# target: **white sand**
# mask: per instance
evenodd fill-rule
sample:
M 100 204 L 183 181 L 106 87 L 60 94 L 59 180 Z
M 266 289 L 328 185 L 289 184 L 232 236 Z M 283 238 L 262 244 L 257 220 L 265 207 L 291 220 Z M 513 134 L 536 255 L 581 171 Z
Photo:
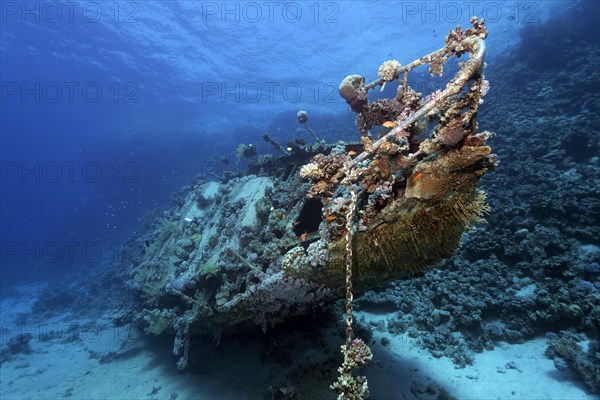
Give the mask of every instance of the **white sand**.
M 118 350 L 129 331 L 128 327 L 114 328 L 106 319 L 83 320 L 65 315 L 53 318 L 45 325 L 26 328 L 35 338 L 30 342 L 33 354 L 22 354 L 0 366 L 0 399 L 169 399 L 175 392 L 178 399 L 263 399 L 274 378 L 284 373 L 281 366 L 262 367 L 259 357 L 259 344 L 231 345 L 227 348 L 208 350 L 202 361 L 205 365 L 198 374 L 181 373 L 176 370 L 169 343 L 147 338 L 137 332 L 117 359 L 104 364 L 90 357 L 90 351 L 105 353 Z M 580 385 L 571 381 L 568 373 L 559 372 L 543 354 L 546 347 L 545 340 L 537 339 L 521 345 L 503 345 L 494 350 L 475 355 L 475 365 L 457 370 L 447 358 L 436 359 L 417 347 L 413 339 L 375 332 L 377 344 L 373 346 L 374 363 L 366 369 L 373 399 L 408 399 L 415 398 L 410 389 L 414 381 L 426 387 L 430 382 L 445 388 L 451 395 L 463 399 L 594 399 Z M 23 291 L 23 297 L 6 299 L 0 303 L 3 327 L 2 345 L 17 333 L 12 321 L 19 312 L 27 312 L 31 306 L 31 292 Z M 68 334 L 46 341 L 39 341 L 39 333 L 59 327 L 66 329 L 76 322 L 81 327 L 71 331 L 80 333 L 78 340 Z M 383 335 L 391 340 L 387 348 L 378 343 Z M 513 361 L 518 369 L 507 368 L 506 363 Z M 300 356 L 311 356 L 310 350 Z
M 410 389 L 413 381 L 425 386 L 431 383 L 437 384 L 459 399 L 587 399 L 599 398 L 588 393 L 582 383 L 574 382 L 570 372 L 561 372 L 554 367 L 553 361 L 546 357 L 544 353 L 547 347 L 546 340 L 542 338 L 533 339 L 523 344 L 500 344 L 494 350 L 476 354 L 474 364 L 465 368 L 459 369 L 447 358 L 438 359 L 431 356 L 429 352 L 418 347 L 415 340 L 406 335 L 396 336 L 385 333 L 373 332 L 377 345 L 373 346 L 374 363 L 366 372 L 373 397 L 380 399 L 392 399 L 415 398 Z M 381 337 L 390 339 L 390 344 L 386 347 L 379 345 Z M 358 312 L 368 320 L 380 320 L 384 317 L 376 317 Z M 509 362 L 514 362 L 515 369 L 507 366 Z

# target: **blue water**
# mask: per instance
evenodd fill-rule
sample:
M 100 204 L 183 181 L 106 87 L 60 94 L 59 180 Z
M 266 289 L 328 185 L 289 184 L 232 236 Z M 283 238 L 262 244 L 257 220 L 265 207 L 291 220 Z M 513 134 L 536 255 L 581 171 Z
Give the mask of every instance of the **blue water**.
M 1 62 L 2 86 L 1 150 L 2 164 L 2 241 L 7 243 L 3 260 L 4 279 L 10 279 L 17 257 L 20 274 L 55 257 L 27 250 L 50 241 L 65 249 L 64 242 L 99 243 L 125 238 L 135 230 L 147 210 L 168 206 L 169 196 L 217 159 L 215 155 L 231 153 L 238 143 L 256 141 L 264 132 L 287 140 L 298 127 L 293 115 L 300 109 L 309 110 L 312 124 L 353 131 L 352 117 L 337 92 L 337 84 L 349 73 L 361 73 L 374 80 L 378 64 L 387 59 L 411 60 L 439 47 L 446 33 L 457 24 L 465 24 L 473 13 L 489 19 L 489 59 L 508 50 L 520 39 L 513 33 L 526 25 L 542 23 L 554 9 L 567 7 L 569 2 L 480 3 L 476 5 L 408 2 L 391 5 L 386 2 L 302 2 L 269 4 L 234 2 L 96 2 L 71 4 L 9 1 L 2 3 Z M 52 269 L 65 267 L 57 261 Z
M 442 46 L 445 35 L 458 24 L 467 27 L 471 14 L 486 18 L 489 34 L 486 61 L 492 68 L 495 60 L 510 54 L 521 43 L 523 30 L 540 25 L 555 15 L 568 15 L 575 8 L 574 1 L 403 2 L 347 1 L 254 2 L 130 1 L 104 2 L 38 2 L 4 1 L 0 3 L 0 107 L 0 183 L 1 287 L 6 288 L 14 284 L 59 280 L 76 272 L 84 275 L 113 258 L 127 238 L 135 236 L 150 213 L 170 207 L 172 194 L 190 183 L 196 175 L 223 169 L 222 157 L 234 159 L 238 143 L 256 143 L 262 153 L 272 151 L 260 138 L 265 133 L 283 142 L 299 136 L 311 140 L 296 121 L 297 110 L 308 110 L 312 127 L 330 141 L 358 138 L 352 113 L 337 92 L 338 83 L 348 74 L 358 73 L 373 81 L 381 62 L 392 58 L 406 63 Z

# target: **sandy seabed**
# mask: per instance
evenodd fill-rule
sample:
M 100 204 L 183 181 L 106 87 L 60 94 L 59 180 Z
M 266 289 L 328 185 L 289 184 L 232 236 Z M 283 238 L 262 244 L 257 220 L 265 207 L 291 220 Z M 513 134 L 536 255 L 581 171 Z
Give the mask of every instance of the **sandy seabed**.
M 175 366 L 175 359 L 167 343 L 154 341 L 129 326 L 115 327 L 107 318 L 76 318 L 67 314 L 53 317 L 47 321 L 24 326 L 14 323 L 19 314 L 30 312 L 39 287 L 23 287 L 12 297 L 0 301 L 3 346 L 19 333 L 32 333 L 29 353 L 20 353 L 0 365 L 0 399 L 193 399 L 269 399 L 267 388 L 275 377 L 284 373 L 281 366 L 261 363 L 259 345 L 229 343 L 205 357 L 206 366 L 199 373 L 179 372 Z M 546 340 L 540 338 L 521 344 L 499 344 L 494 350 L 476 354 L 474 365 L 457 370 L 449 359 L 435 359 L 407 336 L 395 336 L 374 331 L 374 362 L 365 369 L 371 392 L 370 398 L 383 400 L 424 398 L 411 390 L 415 383 L 423 387 L 433 384 L 446 390 L 450 395 L 462 399 L 598 399 L 586 391 L 582 384 L 573 380 L 571 373 L 557 370 L 552 361 L 545 356 Z M 319 358 L 315 349 L 306 348 L 298 358 Z M 362 313 L 366 321 L 386 318 Z M 335 393 L 326 388 L 327 398 L 335 399 Z M 383 337 L 390 341 L 386 346 L 380 344 Z

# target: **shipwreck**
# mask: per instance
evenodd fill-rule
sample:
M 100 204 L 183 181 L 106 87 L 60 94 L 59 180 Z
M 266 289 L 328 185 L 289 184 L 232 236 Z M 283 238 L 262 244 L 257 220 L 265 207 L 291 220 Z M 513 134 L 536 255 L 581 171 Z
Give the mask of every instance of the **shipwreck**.
M 362 75 L 350 75 L 343 80 L 338 90 L 355 114 L 359 134 L 355 143 L 315 143 L 284 148 L 266 135 L 264 139 L 275 147 L 275 154 L 257 155 L 251 145 L 237 150 L 253 159 L 246 170 L 217 180 L 197 179 L 179 205 L 158 219 L 146 234 L 127 265 L 129 282 L 139 299 L 139 308 L 135 310 L 145 331 L 150 334 L 172 333 L 175 337 L 174 349 L 180 369 L 186 366 L 190 335 L 212 335 L 258 328 L 267 329 L 289 317 L 302 314 L 345 297 L 348 301 L 348 330 L 351 337 L 351 296 L 386 281 L 407 278 L 422 273 L 454 254 L 463 233 L 481 220 L 487 208 L 484 193 L 476 188 L 481 177 L 496 165 L 495 157 L 486 142 L 493 134 L 477 131 L 477 110 L 489 86 L 483 75 L 486 31 L 483 20 L 473 19 L 471 28 L 451 30 L 442 48 L 405 65 L 395 60 L 385 61 L 378 70 L 379 79 L 368 84 Z M 408 71 L 427 64 L 431 75 L 441 75 L 448 59 L 466 54 L 466 59 L 458 64 L 458 70 L 441 90 L 424 95 L 410 87 Z M 392 84 L 398 85 L 395 97 L 369 101 L 369 92 Z M 375 127 L 383 127 L 385 134 L 375 138 L 370 132 Z M 299 122 L 306 124 L 308 116 L 299 112 Z

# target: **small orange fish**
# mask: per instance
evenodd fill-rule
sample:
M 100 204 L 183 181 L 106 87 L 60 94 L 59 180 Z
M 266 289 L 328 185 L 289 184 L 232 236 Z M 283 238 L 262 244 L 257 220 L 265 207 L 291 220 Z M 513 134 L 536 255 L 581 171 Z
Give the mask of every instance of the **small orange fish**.
M 350 150 L 348 153 L 349 157 L 350 155 L 351 157 L 356 155 L 357 153 L 356 151 Z
M 326 217 L 327 221 L 331 222 L 332 221 L 336 219 L 337 217 L 338 216 L 330 215 Z
M 300 237 L 302 241 L 306 240 L 307 236 L 307 232 L 305 231 Z
M 394 121 L 387 121 L 382 124 L 385 128 L 393 128 L 397 126 L 397 123 Z
M 415 182 L 421 179 L 423 175 L 423 173 L 418 173 L 414 178 L 414 180 Z

